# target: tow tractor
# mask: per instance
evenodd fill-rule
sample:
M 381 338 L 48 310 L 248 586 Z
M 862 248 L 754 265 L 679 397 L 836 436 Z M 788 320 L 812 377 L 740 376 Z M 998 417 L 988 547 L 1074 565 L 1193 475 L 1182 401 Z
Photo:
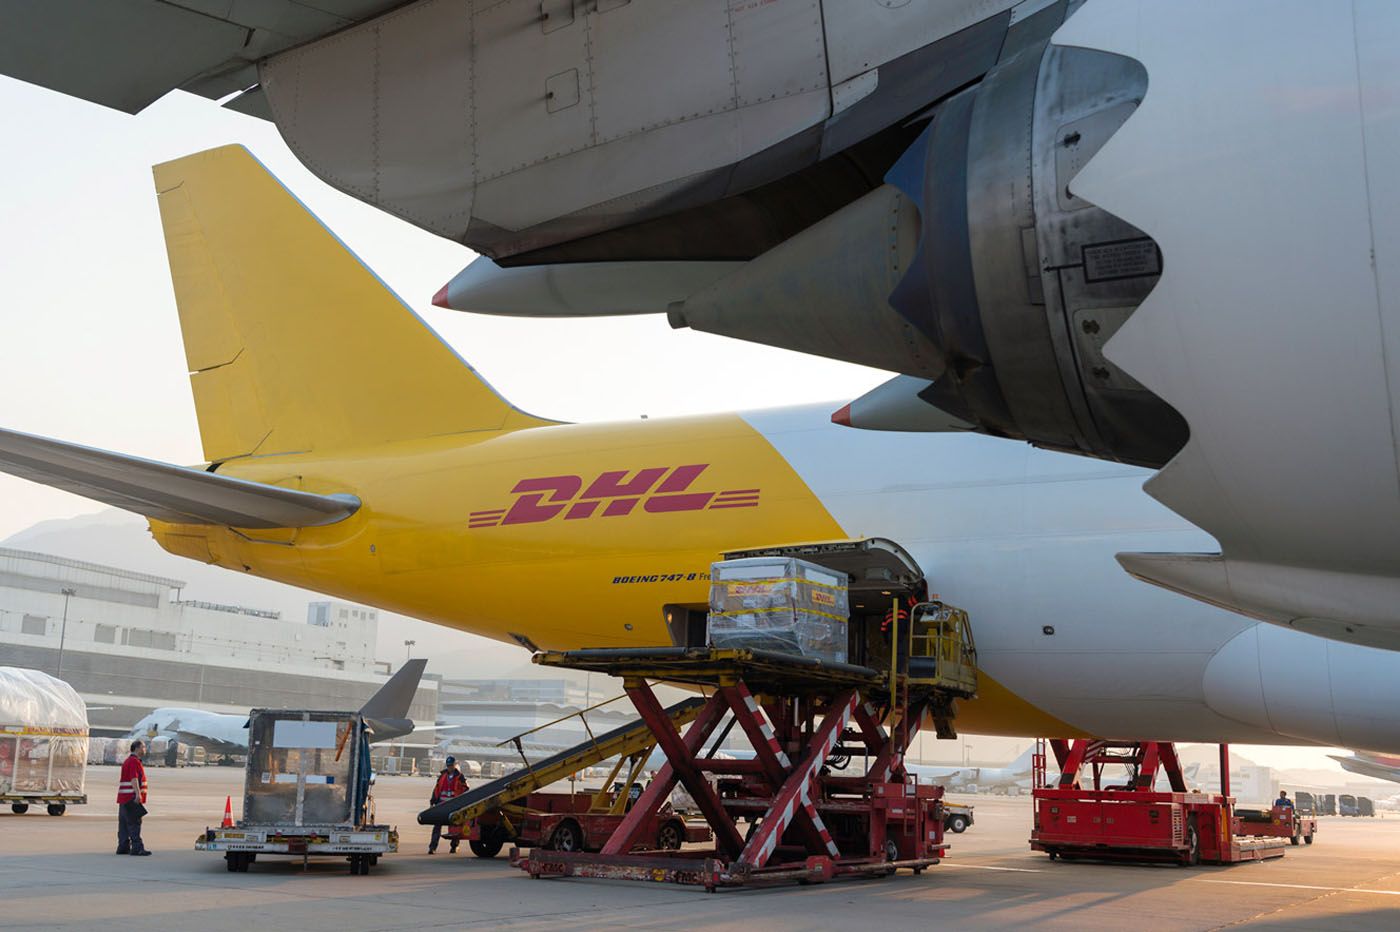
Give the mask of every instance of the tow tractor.
M 1236 808 L 1234 834 L 1242 836 L 1271 837 L 1287 839 L 1291 845 L 1297 846 L 1301 843 L 1313 844 L 1318 828 L 1317 815 L 1299 804 L 1292 808 L 1275 806 L 1268 809 Z
M 1033 759 L 1033 825 L 1030 848 L 1045 852 L 1052 858 L 1178 863 L 1183 865 L 1236 863 L 1284 856 L 1286 839 L 1242 838 L 1230 791 L 1228 745 L 1220 745 L 1222 793 L 1188 792 L 1175 746 L 1167 742 L 1119 742 L 1085 739 L 1040 741 Z M 1128 773 L 1126 783 L 1105 786 L 1104 771 L 1111 766 L 1123 766 Z M 1054 782 L 1047 781 L 1047 747 L 1053 752 L 1059 773 Z M 1154 790 L 1159 770 L 1166 776 L 1170 791 Z M 1080 775 L 1085 769 L 1092 775 L 1092 786 L 1081 786 Z
M 398 831 L 388 826 L 375 824 L 370 763 L 370 735 L 365 718 L 358 713 L 258 709 L 251 711 L 242 821 L 234 824 L 227 813 L 223 825 L 208 829 L 196 839 L 195 850 L 222 852 L 229 872 L 246 872 L 260 854 L 301 857 L 304 868 L 309 857 L 326 855 L 348 858 L 350 874 L 366 875 L 383 854 L 397 851 Z
M 944 856 L 942 788 L 920 782 L 903 767 L 906 749 L 927 720 L 942 737 L 952 737 L 955 700 L 976 693 L 975 651 L 966 613 L 927 596 L 922 574 L 910 556 L 891 541 L 871 539 L 737 551 L 714 566 L 714 586 L 747 607 L 717 612 L 712 593 L 708 647 L 684 642 L 657 648 L 606 648 L 536 653 L 534 663 L 622 676 L 625 690 L 667 761 L 598 851 L 512 850 L 512 862 L 536 878 L 575 876 L 694 884 L 712 892 L 721 887 L 788 881 L 810 883 L 850 876 L 885 876 L 905 867 L 919 874 Z M 715 836 L 713 848 L 657 849 L 650 830 L 678 783 L 687 789 Z M 657 698 L 652 683 L 676 684 L 709 694 L 683 736 Z M 786 588 L 798 592 L 811 626 L 787 628 L 769 623 L 753 598 Z M 752 759 L 725 759 L 714 754 L 736 725 L 754 749 Z M 679 613 L 695 609 L 667 607 L 676 633 L 695 631 Z M 715 625 L 716 618 L 736 622 L 727 630 Z

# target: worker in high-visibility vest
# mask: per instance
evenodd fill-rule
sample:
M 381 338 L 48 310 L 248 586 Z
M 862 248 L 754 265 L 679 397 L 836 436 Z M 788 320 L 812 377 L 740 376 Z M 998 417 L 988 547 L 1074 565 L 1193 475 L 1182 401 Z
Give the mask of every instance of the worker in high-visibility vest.
M 430 801 L 434 805 L 463 794 L 468 791 L 468 785 L 453 756 L 448 756 L 445 761 L 445 766 L 437 779 Z M 433 825 L 428 853 L 434 854 L 438 846 L 442 830 L 442 825 Z M 450 841 L 450 853 L 456 853 L 459 842 L 454 836 Z
M 145 847 L 141 837 L 141 824 L 146 811 L 145 805 L 148 786 L 145 771 L 141 759 L 145 751 L 145 743 L 139 739 L 132 742 L 129 755 L 122 766 L 117 795 L 118 813 L 118 846 L 115 853 L 119 855 L 149 856 L 151 852 Z

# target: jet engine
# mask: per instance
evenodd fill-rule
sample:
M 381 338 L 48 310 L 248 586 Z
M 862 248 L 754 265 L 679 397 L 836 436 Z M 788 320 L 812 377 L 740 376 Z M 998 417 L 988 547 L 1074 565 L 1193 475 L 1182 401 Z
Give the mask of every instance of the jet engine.
M 1134 112 L 1146 93 L 1147 73 L 1132 58 L 1051 44 L 1044 34 L 1006 51 L 984 80 L 932 107 L 925 130 L 885 176 L 885 184 L 669 308 L 671 324 L 898 371 L 906 375 L 843 414 L 853 426 L 920 430 L 942 411 L 958 426 L 1053 448 L 1148 466 L 1163 465 L 1187 440 L 1187 426 L 1176 411 L 1105 357 L 1103 347 L 1157 283 L 1164 262 L 1156 243 L 1140 230 L 1074 193 L 1074 176 Z

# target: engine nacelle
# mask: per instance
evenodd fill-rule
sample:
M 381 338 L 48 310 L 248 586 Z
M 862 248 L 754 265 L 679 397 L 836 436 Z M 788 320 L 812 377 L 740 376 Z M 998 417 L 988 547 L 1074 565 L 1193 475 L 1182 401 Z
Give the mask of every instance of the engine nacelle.
M 1133 113 L 1146 92 L 1146 72 L 1131 58 L 1049 44 L 1055 22 L 1042 21 L 1033 35 L 1012 36 L 1000 62 L 980 83 L 936 105 L 926 130 L 886 176 L 886 184 L 672 308 L 672 324 L 898 371 L 934 382 L 917 397 L 985 433 L 1027 440 L 1041 446 L 1151 466 L 1165 463 L 1187 440 L 1187 425 L 1172 408 L 1104 357 L 1103 347 L 1153 288 L 1162 270 L 1162 254 L 1149 236 L 1073 193 L 1073 177 Z M 914 417 L 908 430 L 928 420 Z

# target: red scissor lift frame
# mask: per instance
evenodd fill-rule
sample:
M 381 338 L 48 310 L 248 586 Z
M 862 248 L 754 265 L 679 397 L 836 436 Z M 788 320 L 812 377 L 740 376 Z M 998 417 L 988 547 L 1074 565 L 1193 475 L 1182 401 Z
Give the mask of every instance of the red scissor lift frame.
M 1030 847 L 1055 857 L 1151 862 L 1228 864 L 1283 856 L 1283 842 L 1242 841 L 1235 833 L 1234 799 L 1230 797 L 1228 745 L 1220 745 L 1222 794 L 1187 792 L 1183 771 L 1172 742 L 1118 742 L 1087 739 L 1048 739 L 1040 742 L 1033 758 L 1033 828 Z M 1105 787 L 1104 770 L 1112 766 L 1128 767 L 1128 783 Z M 1052 785 L 1047 779 L 1047 745 L 1060 772 Z M 1153 790 L 1159 770 L 1166 776 L 1171 789 L 1167 793 Z M 1082 787 L 1079 775 L 1086 768 L 1092 777 L 1092 787 Z
M 706 888 L 781 881 L 818 882 L 843 876 L 892 873 L 901 867 L 920 872 L 943 857 L 942 788 L 920 783 L 904 769 L 904 752 L 938 699 L 930 695 L 910 701 L 902 689 L 894 698 L 897 726 L 888 731 L 881 724 L 889 710 L 861 697 L 876 695 L 876 679 L 823 666 L 792 665 L 791 659 L 755 651 L 690 650 L 685 682 L 714 682 L 715 690 L 683 736 L 671 725 L 647 678 L 680 680 L 653 660 L 660 652 L 584 651 L 547 655 L 537 662 L 622 674 L 626 691 L 668 760 L 599 853 L 532 850 L 527 859 L 513 851 L 512 860 L 535 877 L 576 876 L 695 884 Z M 651 850 L 645 828 L 679 783 L 686 788 L 715 834 L 713 850 L 666 852 Z M 752 760 L 719 759 L 712 753 L 736 723 L 754 748 Z M 858 755 L 869 762 L 864 774 L 834 775 L 829 767 L 837 758 L 855 763 Z M 728 712 L 733 720 L 706 754 L 706 745 Z M 751 828 L 746 838 L 737 827 L 736 817 L 748 819 Z M 718 792 L 705 775 L 717 776 Z

